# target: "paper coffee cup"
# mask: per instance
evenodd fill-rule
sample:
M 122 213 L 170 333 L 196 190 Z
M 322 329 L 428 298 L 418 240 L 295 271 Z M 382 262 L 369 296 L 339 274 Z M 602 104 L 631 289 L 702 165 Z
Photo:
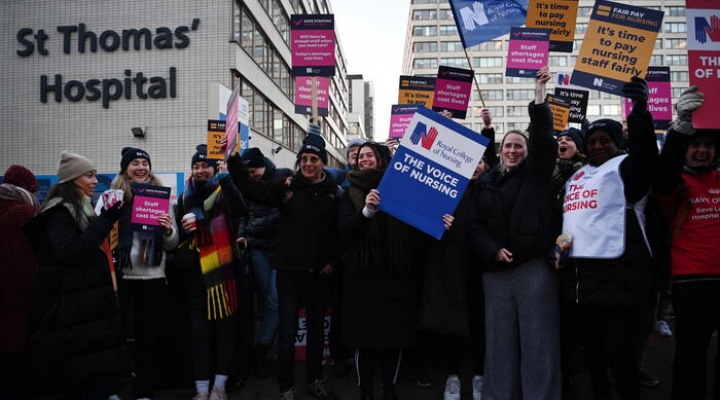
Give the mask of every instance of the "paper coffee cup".
M 119 189 L 110 189 L 102 193 L 104 208 L 109 208 L 113 206 L 117 201 L 123 201 L 124 191 Z
M 190 231 L 194 231 L 196 228 L 196 215 L 193 213 L 188 213 L 184 215 L 182 219 L 186 222 L 190 224 L 189 232 Z

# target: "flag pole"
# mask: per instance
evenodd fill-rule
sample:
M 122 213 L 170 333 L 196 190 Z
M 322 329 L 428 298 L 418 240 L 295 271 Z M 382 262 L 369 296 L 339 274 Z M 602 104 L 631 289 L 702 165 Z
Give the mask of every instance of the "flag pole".
M 479 84 L 473 75 L 473 80 L 474 82 L 479 95 L 480 100 L 483 108 L 486 108 L 482 95 Z M 474 71 L 471 59 L 467 50 L 463 45 L 464 52 L 466 56 L 470 69 Z

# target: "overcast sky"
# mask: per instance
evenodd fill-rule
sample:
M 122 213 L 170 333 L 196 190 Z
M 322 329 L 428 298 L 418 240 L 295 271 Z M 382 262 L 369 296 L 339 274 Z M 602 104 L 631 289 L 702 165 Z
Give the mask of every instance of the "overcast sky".
M 398 78 L 402 70 L 402 60 L 410 0 L 329 0 L 335 16 L 336 30 L 348 64 L 348 74 L 362 74 L 365 81 L 374 81 L 375 95 L 375 140 L 384 141 L 388 135 L 390 116 L 390 105 L 397 103 Z

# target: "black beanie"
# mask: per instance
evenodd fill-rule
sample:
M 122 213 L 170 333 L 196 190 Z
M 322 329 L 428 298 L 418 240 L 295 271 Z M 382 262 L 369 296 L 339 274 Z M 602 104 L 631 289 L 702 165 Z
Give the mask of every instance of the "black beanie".
M 576 128 L 572 128 L 572 127 L 562 131 L 557 135 L 557 139 L 563 136 L 568 136 L 574 141 L 575 145 L 579 151 L 583 151 L 584 147 L 583 132 Z
M 191 163 L 191 168 L 195 163 L 200 162 L 205 162 L 209 166 L 215 168 L 218 160 L 212 159 L 208 159 L 207 154 L 207 144 L 200 144 L 196 146 L 196 153 L 192 156 Z
M 325 142 L 321 135 L 313 134 L 309 134 L 303 139 L 303 144 L 301 148 L 298 153 L 298 159 L 304 153 L 311 153 L 316 155 L 321 158 L 321 159 L 326 166 L 328 162 L 328 157 L 325 148 Z
M 266 165 L 263 154 L 259 148 L 248 148 L 242 154 L 241 158 L 245 164 L 249 168 L 259 168 L 266 167 Z
M 148 153 L 142 149 L 130 147 L 125 147 L 121 150 L 120 173 L 124 173 L 127 167 L 131 161 L 137 158 L 142 158 L 147 160 L 151 170 L 152 168 L 150 157 Z
M 585 139 L 588 140 L 593 133 L 597 131 L 601 130 L 607 133 L 613 141 L 618 148 L 620 148 L 623 140 L 622 134 L 623 128 L 621 123 L 617 121 L 610 119 L 600 119 L 590 124 L 585 135 Z M 588 149 L 583 149 L 584 152 Z

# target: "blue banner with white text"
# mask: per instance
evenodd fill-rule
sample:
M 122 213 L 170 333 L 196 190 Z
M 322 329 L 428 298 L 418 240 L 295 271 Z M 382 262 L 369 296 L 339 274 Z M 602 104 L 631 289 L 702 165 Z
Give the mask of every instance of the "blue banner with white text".
M 525 25 L 527 14 L 528 0 L 449 0 L 464 49 L 510 33 L 511 28 Z

